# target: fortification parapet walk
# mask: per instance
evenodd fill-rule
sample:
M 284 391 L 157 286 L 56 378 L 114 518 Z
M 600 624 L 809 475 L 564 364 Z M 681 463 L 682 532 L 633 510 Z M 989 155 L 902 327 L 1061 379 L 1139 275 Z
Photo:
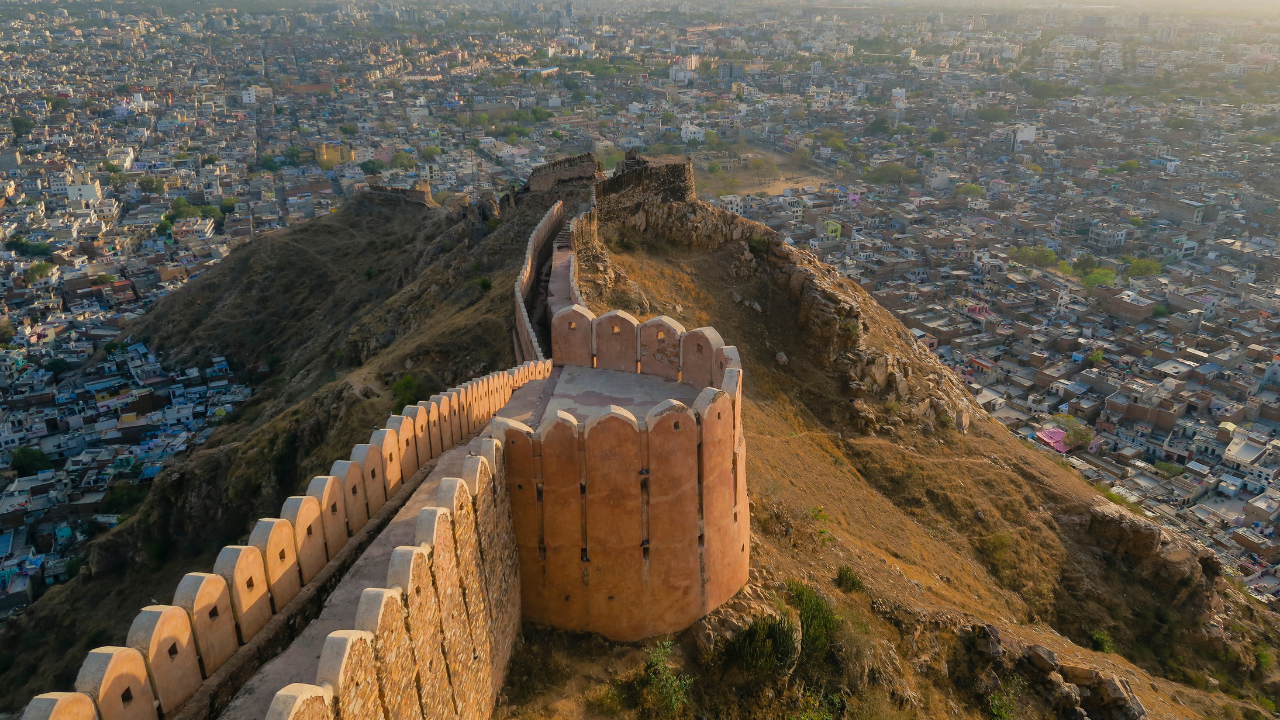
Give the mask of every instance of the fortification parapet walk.
M 589 154 L 537 170 L 530 186 L 591 181 L 590 198 L 571 219 L 563 201 L 554 202 L 531 233 L 514 289 L 513 345 L 519 366 L 480 377 L 406 407 L 285 503 L 276 517 L 257 521 L 244 544 L 222 548 L 211 573 L 190 573 L 179 583 L 171 606 L 149 605 L 136 618 L 126 646 L 94 649 L 80 670 L 75 691 L 36 697 L 26 712 L 32 719 L 207 718 L 293 720 L 488 717 L 496 704 L 522 619 L 625 641 L 681 631 L 732 597 L 748 580 L 750 533 L 742 411 L 742 367 L 738 352 L 711 327 L 687 329 L 669 316 L 640 319 L 617 309 L 598 316 L 584 305 L 576 281 L 575 246 L 597 239 L 602 207 L 615 214 L 655 187 L 672 200 L 691 198 L 692 176 L 688 162 L 643 160 L 633 153 L 616 176 L 606 180 Z M 549 292 L 535 298 L 538 276 L 555 255 Z

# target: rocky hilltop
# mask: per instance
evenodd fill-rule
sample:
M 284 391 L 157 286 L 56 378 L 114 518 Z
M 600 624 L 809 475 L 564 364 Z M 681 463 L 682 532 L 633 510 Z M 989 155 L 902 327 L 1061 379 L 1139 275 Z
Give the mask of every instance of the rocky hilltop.
M 568 228 L 580 300 L 598 314 L 617 307 L 644 319 L 664 314 L 690 329 L 711 325 L 740 350 L 746 381 L 742 406 L 752 527 L 750 583 L 737 596 L 679 636 L 634 645 L 525 625 L 502 691 L 501 717 L 943 718 L 1256 718 L 1280 691 L 1280 679 L 1270 661 L 1280 630 L 1276 615 L 1245 597 L 1204 549 L 1105 498 L 1064 462 L 1016 439 L 975 405 L 958 379 L 865 292 L 766 227 L 699 202 L 686 159 L 631 156 L 607 179 L 591 155 L 562 161 L 510 198 L 436 208 L 378 192 L 354 199 L 341 213 L 238 248 L 223 266 L 171 296 L 131 332 L 149 338 L 170 364 L 221 353 L 260 390 L 203 448 L 163 472 L 131 519 L 91 543 L 88 566 L 73 582 L 55 588 L 2 630 L 0 702 L 14 710 L 34 693 L 70 685 L 88 647 L 121 643 L 137 607 L 158 601 L 184 571 L 209 565 L 211 548 L 244 538 L 250 523 L 346 452 L 400 403 L 512 362 L 517 328 L 510 296 L 530 233 L 558 200 L 574 216 Z
M 766 227 L 695 200 L 690 167 L 682 159 L 629 157 L 621 174 L 598 186 L 592 231 L 575 234 L 580 293 L 594 312 L 620 307 L 642 319 L 665 314 L 690 327 L 712 325 L 740 349 L 749 382 L 744 391 L 758 584 L 692 632 L 690 662 L 733 646 L 743 629 L 777 614 L 778 598 L 796 597 L 786 582 L 804 581 L 865 626 L 837 644 L 852 656 L 827 660 L 824 672 L 797 670 L 806 690 L 787 684 L 765 696 L 741 688 L 727 696 L 707 690 L 708 708 L 730 702 L 767 716 L 814 703 L 809 694 L 863 686 L 871 695 L 884 691 L 905 717 L 986 715 L 1014 694 L 1028 717 L 1255 716 L 1280 687 L 1270 660 L 1280 624 L 1276 615 L 1238 591 L 1208 550 L 1105 498 L 1064 462 L 1012 436 L 977 406 L 956 377 L 867 293 Z M 836 578 L 857 577 L 856 592 L 842 593 Z M 869 699 L 864 717 L 879 717 Z

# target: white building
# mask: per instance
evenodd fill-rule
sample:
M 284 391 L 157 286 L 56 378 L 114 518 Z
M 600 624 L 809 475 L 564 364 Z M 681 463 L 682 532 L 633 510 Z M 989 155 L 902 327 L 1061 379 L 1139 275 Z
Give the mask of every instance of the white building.
M 66 195 L 69 200 L 82 200 L 86 202 L 100 200 L 102 196 L 100 185 L 98 180 L 87 173 L 73 173 L 66 184 Z
M 705 138 L 705 130 L 695 125 L 691 122 L 686 120 L 681 127 L 681 139 L 685 142 L 695 141 L 702 142 Z
M 738 215 L 742 215 L 743 211 L 743 200 L 740 196 L 734 195 L 726 195 L 719 198 L 721 208 Z

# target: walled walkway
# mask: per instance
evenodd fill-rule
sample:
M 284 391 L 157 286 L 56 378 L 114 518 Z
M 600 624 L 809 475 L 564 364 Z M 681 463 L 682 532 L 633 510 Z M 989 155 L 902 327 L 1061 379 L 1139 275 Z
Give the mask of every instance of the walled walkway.
M 574 255 L 568 222 L 553 241 L 553 249 L 550 261 L 550 275 L 547 295 L 548 319 L 561 309 L 571 306 L 575 302 L 572 289 L 571 269 Z
M 419 515 L 424 508 L 434 506 L 442 477 L 461 477 L 466 456 L 481 454 L 481 440 L 490 437 L 488 425 L 468 441 L 445 452 L 413 494 L 350 569 L 327 600 L 319 617 L 309 623 L 283 652 L 260 668 L 240 690 L 219 717 L 223 720 L 265 720 L 276 692 L 292 683 L 311 683 L 315 681 L 321 651 L 330 633 L 353 627 L 362 593 L 368 588 L 381 588 L 387 585 L 387 570 L 393 550 L 400 546 L 413 546 Z M 497 412 L 496 417 L 537 424 L 536 418 L 545 408 L 549 397 L 544 397 L 554 384 L 553 380 L 533 380 L 514 392 L 506 405 Z

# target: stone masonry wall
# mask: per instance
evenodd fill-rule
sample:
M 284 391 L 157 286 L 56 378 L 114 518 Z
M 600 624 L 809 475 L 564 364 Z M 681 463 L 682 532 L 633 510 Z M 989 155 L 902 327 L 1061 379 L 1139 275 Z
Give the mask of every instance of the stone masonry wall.
M 130 630 L 126 647 L 100 648 L 89 653 L 75 683 L 74 702 L 59 692 L 36 697 L 24 717 L 58 720 L 81 717 L 88 706 L 105 720 L 209 717 L 269 658 L 288 644 L 288 636 L 263 644 L 259 638 L 311 620 L 303 608 L 320 585 L 349 565 L 354 539 L 377 529 L 364 519 L 395 509 L 370 506 L 371 498 L 406 499 L 416 485 L 403 484 L 445 452 L 485 426 L 521 385 L 550 375 L 550 360 L 493 373 L 403 410 L 352 452 L 352 461 L 338 461 L 332 475 L 314 478 L 306 495 L 287 499 L 280 517 L 260 520 L 246 545 L 223 548 L 212 573 L 190 573 L 179 583 L 173 605 L 145 607 Z M 295 684 L 280 691 L 272 705 L 272 717 L 358 718 L 454 717 L 486 719 L 493 709 L 519 629 L 521 592 L 517 553 L 498 442 L 486 439 L 483 454 L 465 459 L 462 478 L 444 480 L 430 518 L 419 518 L 419 545 L 393 555 L 386 589 L 367 590 L 361 598 L 354 629 L 332 633 L 325 644 L 315 687 Z M 308 558 L 325 558 L 319 569 Z
M 557 201 L 547 212 L 531 233 L 527 245 L 524 261 L 516 280 L 514 292 L 516 327 L 515 348 L 518 362 L 539 361 L 545 359 L 543 351 L 539 344 L 528 310 L 528 304 L 536 284 L 538 270 L 549 257 L 552 249 L 551 241 L 558 233 L 563 223 L 565 209 L 562 201 Z
M 563 411 L 534 428 L 509 420 L 496 421 L 494 431 L 506 448 L 506 479 L 518 552 L 525 619 L 561 628 L 595 632 L 623 642 L 682 630 L 733 596 L 746 583 L 749 567 L 749 517 L 745 478 L 745 447 L 740 420 L 741 366 L 736 347 L 726 346 L 714 328 L 687 330 L 665 315 L 640 323 L 626 312 L 612 311 L 599 317 L 577 303 L 560 310 L 550 319 L 553 364 L 650 375 L 703 389 L 691 408 L 674 399 L 658 404 L 642 419 L 617 406 L 605 407 L 583 424 Z M 593 197 L 596 203 L 568 222 L 575 249 L 597 241 L 599 201 L 608 197 L 603 182 Z M 647 173 L 649 179 L 666 177 L 679 185 L 685 163 L 643 164 L 628 173 Z M 576 277 L 570 281 L 577 300 Z
M 555 161 L 539 166 L 532 171 L 527 182 L 528 189 L 534 192 L 541 192 L 549 190 L 562 181 L 587 180 L 597 179 L 602 167 L 589 152 L 580 155 Z

